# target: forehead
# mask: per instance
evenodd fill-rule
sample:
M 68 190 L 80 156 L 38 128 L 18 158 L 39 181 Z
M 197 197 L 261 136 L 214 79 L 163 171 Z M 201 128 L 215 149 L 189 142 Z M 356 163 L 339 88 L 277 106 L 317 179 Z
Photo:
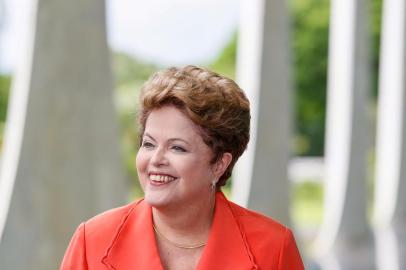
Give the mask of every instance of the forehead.
M 199 132 L 199 127 L 195 124 L 182 112 L 174 106 L 164 106 L 164 107 L 153 110 L 149 115 L 146 121 L 145 128 L 145 132 L 154 136 L 162 136 L 186 138 L 191 141 L 202 140 L 201 136 Z

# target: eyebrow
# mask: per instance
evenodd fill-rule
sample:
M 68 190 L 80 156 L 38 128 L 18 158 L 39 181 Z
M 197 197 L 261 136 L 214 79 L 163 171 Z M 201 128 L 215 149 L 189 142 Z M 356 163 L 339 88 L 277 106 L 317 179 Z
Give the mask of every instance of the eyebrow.
M 176 138 L 171 138 L 167 141 L 171 142 L 176 141 L 181 141 L 190 146 L 191 144 L 187 141 L 183 139 L 179 138 L 178 138 L 174 137 Z M 144 133 L 144 136 L 147 137 L 148 137 L 155 142 L 156 142 L 156 141 L 153 136 L 152 136 L 148 133 Z

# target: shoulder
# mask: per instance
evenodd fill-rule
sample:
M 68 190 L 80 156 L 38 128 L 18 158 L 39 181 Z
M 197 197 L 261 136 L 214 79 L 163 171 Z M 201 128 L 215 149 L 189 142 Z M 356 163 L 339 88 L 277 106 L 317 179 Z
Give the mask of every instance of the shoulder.
M 259 213 L 242 207 L 232 202 L 228 201 L 229 205 L 241 227 L 242 232 L 253 254 L 256 259 L 257 263 L 267 269 L 304 269 L 299 251 L 296 244 L 292 231 L 286 226 L 271 218 Z
M 98 215 L 79 225 L 75 232 L 65 253 L 60 269 L 99 269 L 101 266 L 101 259 L 110 245 L 121 226 L 132 212 L 139 206 L 142 200 L 140 200 L 121 207 L 109 210 Z
M 132 202 L 126 205 L 111 209 L 101 213 L 91 218 L 85 222 L 86 228 L 87 230 L 91 229 L 95 229 L 102 228 L 106 226 L 112 226 L 116 225 L 122 221 L 122 219 L 130 213 L 134 207 L 135 207 L 143 200 L 137 200 L 139 201 Z
M 122 229 L 129 219 L 130 215 L 133 219 L 137 220 L 137 216 L 138 210 L 142 208 L 146 204 L 143 204 L 144 200 L 139 200 L 118 208 L 111 209 L 96 216 L 83 223 L 83 232 L 85 240 L 88 260 L 92 260 L 98 258 L 102 258 L 110 247 L 112 246 Z
M 106 236 L 115 234 L 117 230 L 125 221 L 130 214 L 135 208 L 142 207 L 141 204 L 144 201 L 141 199 L 123 206 L 108 210 L 93 217 L 85 222 L 83 226 L 85 227 L 86 235 L 87 238 L 97 238 L 101 237 L 104 239 L 109 239 Z
M 264 215 L 255 211 L 247 209 L 236 204 L 228 200 L 228 203 L 234 214 L 239 221 L 243 226 L 246 232 L 250 232 L 265 233 L 266 237 L 278 238 L 282 239 L 288 228 L 284 225 L 280 223 L 272 218 Z

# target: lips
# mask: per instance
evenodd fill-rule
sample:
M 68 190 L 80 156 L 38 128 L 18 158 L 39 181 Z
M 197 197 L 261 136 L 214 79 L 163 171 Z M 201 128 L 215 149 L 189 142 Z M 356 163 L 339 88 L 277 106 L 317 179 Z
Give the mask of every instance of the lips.
M 150 182 L 154 185 L 161 185 L 169 183 L 177 179 L 176 178 L 176 177 L 166 174 L 154 173 L 149 173 L 149 178 Z

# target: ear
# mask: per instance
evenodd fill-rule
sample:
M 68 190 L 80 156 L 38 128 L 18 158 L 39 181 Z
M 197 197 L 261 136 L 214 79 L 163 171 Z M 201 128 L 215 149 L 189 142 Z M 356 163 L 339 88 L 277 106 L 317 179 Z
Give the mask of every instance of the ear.
M 225 153 L 218 159 L 214 165 L 213 170 L 213 172 L 217 180 L 219 179 L 222 174 L 223 174 L 230 164 L 232 160 L 232 154 L 228 152 Z

